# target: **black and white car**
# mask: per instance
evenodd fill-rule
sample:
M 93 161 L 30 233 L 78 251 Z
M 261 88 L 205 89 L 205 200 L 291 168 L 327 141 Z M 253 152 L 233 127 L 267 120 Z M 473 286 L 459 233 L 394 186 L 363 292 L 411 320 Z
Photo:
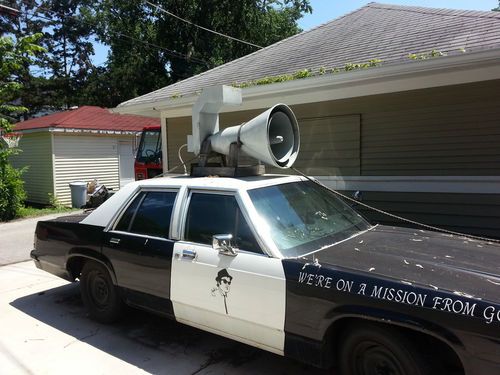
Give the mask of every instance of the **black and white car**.
M 83 299 L 91 317 L 102 322 L 110 322 L 118 318 L 123 303 L 153 311 L 186 324 L 282 355 L 321 367 L 337 366 L 340 374 L 428 374 L 459 374 L 492 375 L 500 373 L 500 247 L 494 244 L 435 232 L 370 224 L 329 190 L 306 178 L 295 176 L 264 175 L 243 178 L 191 177 L 158 178 L 129 184 L 90 214 L 39 222 L 36 231 L 35 248 L 31 254 L 37 267 L 71 281 L 79 280 Z

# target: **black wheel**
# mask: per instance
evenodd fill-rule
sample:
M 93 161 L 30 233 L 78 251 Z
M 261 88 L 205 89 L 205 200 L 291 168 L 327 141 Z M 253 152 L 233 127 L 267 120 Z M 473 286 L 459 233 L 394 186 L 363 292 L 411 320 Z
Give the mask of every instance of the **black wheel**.
M 417 345 L 394 328 L 368 324 L 363 324 L 345 332 L 339 344 L 340 348 L 339 355 L 340 375 L 428 375 L 440 373 L 432 370 L 429 363 L 418 349 Z
M 117 289 L 113 284 L 108 271 L 102 264 L 92 261 L 87 261 L 82 269 L 80 280 L 81 293 L 84 304 L 91 318 L 102 323 L 110 323 L 117 320 L 120 316 L 122 311 L 122 302 Z

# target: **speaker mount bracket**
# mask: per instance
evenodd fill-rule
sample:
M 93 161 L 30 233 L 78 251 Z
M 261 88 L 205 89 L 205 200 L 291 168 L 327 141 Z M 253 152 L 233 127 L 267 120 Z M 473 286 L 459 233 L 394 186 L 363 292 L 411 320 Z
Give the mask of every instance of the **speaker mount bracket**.
M 191 177 L 198 177 L 216 176 L 221 177 L 235 177 L 256 176 L 265 174 L 265 166 L 261 164 L 246 166 L 239 166 L 238 161 L 241 144 L 240 142 L 235 142 L 230 145 L 230 152 L 228 156 L 218 153 L 212 151 L 210 142 L 207 138 L 202 144 L 199 156 L 199 163 L 191 165 Z M 219 157 L 221 162 L 209 162 L 209 158 Z

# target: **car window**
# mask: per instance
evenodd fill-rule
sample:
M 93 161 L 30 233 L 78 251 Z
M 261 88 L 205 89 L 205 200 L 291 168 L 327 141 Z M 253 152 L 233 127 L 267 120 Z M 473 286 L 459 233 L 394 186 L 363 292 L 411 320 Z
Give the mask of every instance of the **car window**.
M 186 222 L 185 239 L 189 241 L 207 244 L 212 244 L 212 235 L 219 234 L 233 234 L 233 242 L 236 247 L 243 250 L 258 253 L 262 252 L 253 234 L 240 209 L 234 196 L 202 193 L 192 193 Z
M 168 238 L 172 211 L 176 196 L 176 192 L 144 192 L 139 194 L 125 212 L 115 229 L 134 233 L 154 236 Z
M 129 231 L 131 221 L 136 211 L 138 206 L 144 197 L 146 193 L 140 193 L 133 201 L 128 207 L 120 219 L 118 223 L 115 227 L 115 230 L 124 231 Z
M 311 181 L 305 181 L 297 183 L 291 183 L 253 189 L 247 191 L 261 220 L 265 222 L 272 234 L 272 238 L 277 247 L 284 256 L 291 257 L 299 256 L 322 248 L 343 240 L 370 228 L 369 224 L 366 220 L 329 190 Z

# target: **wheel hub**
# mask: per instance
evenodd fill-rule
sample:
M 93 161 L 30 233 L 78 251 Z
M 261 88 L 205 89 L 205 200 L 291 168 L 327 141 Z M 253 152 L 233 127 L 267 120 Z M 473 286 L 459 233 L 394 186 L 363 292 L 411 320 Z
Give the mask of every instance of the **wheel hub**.
M 99 274 L 94 274 L 91 279 L 90 286 L 90 294 L 96 306 L 101 307 L 101 308 L 107 306 L 109 297 L 109 291 L 108 286 L 103 276 Z
M 370 344 L 366 343 L 361 345 L 356 352 L 356 364 L 357 369 L 356 374 L 363 375 L 406 375 L 400 363 L 389 350 L 384 347 L 374 343 Z

